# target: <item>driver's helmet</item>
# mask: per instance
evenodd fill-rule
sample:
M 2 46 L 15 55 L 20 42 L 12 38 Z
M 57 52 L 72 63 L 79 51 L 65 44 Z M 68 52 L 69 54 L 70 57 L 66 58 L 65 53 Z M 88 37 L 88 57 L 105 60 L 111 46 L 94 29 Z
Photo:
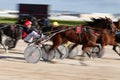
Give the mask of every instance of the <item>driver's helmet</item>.
M 24 25 L 27 26 L 32 24 L 32 22 L 28 20 L 29 21 L 25 21 Z
M 59 23 L 58 22 L 54 22 L 53 21 L 52 26 L 59 26 Z

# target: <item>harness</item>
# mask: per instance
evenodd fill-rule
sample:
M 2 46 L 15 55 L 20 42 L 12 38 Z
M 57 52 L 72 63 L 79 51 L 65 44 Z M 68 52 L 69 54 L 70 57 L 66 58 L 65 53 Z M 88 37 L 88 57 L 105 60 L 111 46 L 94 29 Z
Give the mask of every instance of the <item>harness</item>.
M 87 33 L 92 35 L 99 36 L 100 34 L 96 32 L 93 30 L 93 31 L 89 29 L 92 29 L 88 27 L 90 26 L 86 26 L 82 27 L 79 26 L 75 28 L 75 31 L 79 38 L 80 45 L 82 43 L 82 39 L 81 36 L 82 38 L 82 34 L 83 32 L 87 32 Z
M 87 27 L 77 26 L 75 29 L 75 31 L 79 38 L 79 42 L 81 45 L 82 41 L 81 37 L 82 33 L 87 31 L 86 28 Z

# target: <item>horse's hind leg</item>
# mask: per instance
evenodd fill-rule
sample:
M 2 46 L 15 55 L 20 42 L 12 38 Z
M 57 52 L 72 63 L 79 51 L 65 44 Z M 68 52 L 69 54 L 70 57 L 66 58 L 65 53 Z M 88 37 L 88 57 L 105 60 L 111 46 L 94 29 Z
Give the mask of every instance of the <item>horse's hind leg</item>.
M 83 53 L 80 55 L 83 57 L 85 57 L 85 53 L 90 59 L 91 56 L 88 51 L 89 51 L 89 47 L 86 47 L 84 44 L 82 47 Z
M 94 42 L 90 41 L 88 43 L 83 45 L 82 48 L 82 49 L 84 52 L 82 55 L 84 58 L 85 52 L 90 59 L 91 57 L 92 59 L 93 55 L 90 51 L 90 47 L 93 47 L 100 46 Z
M 53 44 L 49 50 L 48 53 L 52 50 L 56 50 L 54 49 L 58 48 L 58 45 L 59 47 L 62 43 L 62 39 L 59 35 L 55 37 L 52 42 L 53 42 Z M 62 52 L 59 52 L 60 56 L 61 59 L 63 56 Z

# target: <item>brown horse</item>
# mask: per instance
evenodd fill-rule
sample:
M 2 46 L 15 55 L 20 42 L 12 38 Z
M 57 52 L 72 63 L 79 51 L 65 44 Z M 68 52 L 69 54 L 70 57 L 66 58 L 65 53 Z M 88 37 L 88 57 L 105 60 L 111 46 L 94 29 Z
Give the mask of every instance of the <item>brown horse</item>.
M 115 33 L 117 30 L 117 28 L 110 18 L 104 17 L 106 18 L 100 18 L 98 19 L 92 18 L 92 22 L 90 22 L 86 25 L 88 25 L 95 29 L 95 32 L 99 34 L 99 36 L 97 42 L 98 43 L 100 43 L 102 47 L 102 51 L 104 48 L 104 46 L 109 45 L 116 46 L 117 44 L 115 40 Z M 120 53 L 118 53 L 118 52 L 113 46 L 113 50 L 119 55 L 120 55 Z
M 68 41 L 75 43 L 75 44 L 70 50 L 70 51 L 75 47 L 78 45 L 82 45 L 82 49 L 84 53 L 85 51 L 89 57 L 92 55 L 89 55 L 89 49 L 90 47 L 94 47 L 98 46 L 96 43 L 97 38 L 93 33 L 93 31 L 86 26 L 84 26 L 81 28 L 82 30 L 80 34 L 77 34 L 75 30 L 76 28 L 77 27 L 64 26 L 60 26 L 58 27 L 53 27 L 53 30 L 51 31 L 57 31 L 57 34 L 51 38 L 51 40 L 53 43 L 53 44 L 49 51 L 56 49 L 59 45 L 64 44 Z M 60 54 L 61 56 L 62 59 L 62 54 Z M 64 31 L 61 31 L 62 30 Z

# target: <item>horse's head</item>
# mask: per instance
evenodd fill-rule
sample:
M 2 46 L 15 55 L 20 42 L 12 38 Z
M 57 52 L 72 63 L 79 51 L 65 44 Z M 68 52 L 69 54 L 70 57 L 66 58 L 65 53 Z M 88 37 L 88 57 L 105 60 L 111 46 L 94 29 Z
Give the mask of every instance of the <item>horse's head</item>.
M 110 32 L 116 32 L 117 30 L 117 28 L 113 22 L 110 18 L 105 17 L 105 26 L 104 24 L 105 28 L 106 28 L 110 30 L 112 31 Z
M 106 18 L 97 18 L 99 19 L 92 18 L 92 25 L 89 25 L 96 28 L 97 28 L 111 30 L 113 32 L 114 32 L 118 29 L 117 28 L 110 18 L 104 17 Z

